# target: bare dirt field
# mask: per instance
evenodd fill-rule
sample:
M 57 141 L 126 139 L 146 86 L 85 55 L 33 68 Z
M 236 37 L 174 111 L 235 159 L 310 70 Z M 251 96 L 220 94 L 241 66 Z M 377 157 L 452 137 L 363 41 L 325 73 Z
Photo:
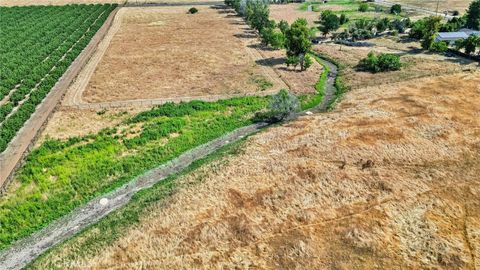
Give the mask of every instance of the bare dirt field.
M 299 10 L 300 4 L 294 3 L 283 5 L 270 5 L 270 17 L 276 21 L 285 20 L 290 24 L 294 22 L 298 18 L 306 18 L 310 26 L 315 26 L 315 22 L 319 20 L 320 12 L 305 11 Z
M 16 6 L 39 5 L 57 5 L 80 4 L 89 4 L 102 3 L 100 4 L 111 3 L 124 4 L 128 0 L 0 0 L 0 6 Z M 184 3 L 203 2 L 201 3 L 210 2 L 214 3 L 216 2 L 220 2 L 222 1 L 208 0 L 131 0 L 127 2 L 133 4 L 152 3 Z
M 476 72 L 412 80 L 407 82 L 350 91 L 332 113 L 307 116 L 279 127 L 272 128 L 249 139 L 240 154 L 210 165 L 180 179 L 186 184 L 168 200 L 152 207 L 141 219 L 141 224 L 125 232 L 125 236 L 106 249 L 99 250 L 96 256 L 75 260 L 79 251 L 75 248 L 86 239 L 80 237 L 69 243 L 66 248 L 51 254 L 43 260 L 60 268 L 91 269 L 119 268 L 169 269 L 224 268 L 293 269 L 472 269 L 480 267 L 480 141 L 480 73 Z M 85 235 L 94 236 L 98 232 L 89 230 Z
M 459 72 L 466 70 L 478 70 L 480 67 L 477 62 L 455 57 L 449 57 L 437 54 L 421 53 L 419 42 L 407 41 L 396 42 L 393 38 L 376 38 L 367 41 L 375 46 L 371 47 L 353 47 L 330 43 L 315 45 L 314 50 L 320 53 L 327 55 L 345 65 L 344 76 L 345 83 L 352 88 L 358 88 L 388 83 L 398 82 L 410 80 L 414 78 L 436 75 L 449 74 Z M 365 58 L 370 51 L 388 53 L 399 54 L 404 65 L 402 69 L 398 71 L 375 74 L 357 70 L 357 65 L 362 58 Z
M 456 10 L 463 14 L 469 5 L 473 1 L 469 0 L 443 0 L 439 1 L 435 0 L 396 0 L 392 2 L 418 7 L 434 11 L 436 11 L 437 7 L 437 1 L 438 3 L 438 11 L 441 12 L 448 11 L 452 11 Z
M 83 94 L 83 100 L 93 103 L 98 102 L 126 100 L 240 94 L 255 92 L 276 91 L 286 86 L 275 75 L 272 70 L 256 64 L 252 49 L 245 46 L 249 39 L 241 38 L 245 27 L 239 18 L 210 7 L 199 7 L 199 13 L 193 15 L 187 14 L 188 7 L 162 7 L 160 8 L 127 8 L 121 19 L 121 25 L 92 76 Z

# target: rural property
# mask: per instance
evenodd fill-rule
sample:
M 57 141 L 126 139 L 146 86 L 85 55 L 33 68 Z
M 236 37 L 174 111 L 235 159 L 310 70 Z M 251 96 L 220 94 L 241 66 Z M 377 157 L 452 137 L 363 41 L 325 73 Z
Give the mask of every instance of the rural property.
M 480 0 L 331 0 L 325 1 L 255 0 L 0 0 L 0 270 L 24 269 L 480 269 Z

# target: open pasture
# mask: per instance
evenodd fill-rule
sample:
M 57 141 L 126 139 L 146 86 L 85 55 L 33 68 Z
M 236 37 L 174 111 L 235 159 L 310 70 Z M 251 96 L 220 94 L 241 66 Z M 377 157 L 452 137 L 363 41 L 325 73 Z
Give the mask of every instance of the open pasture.
M 438 0 L 440 1 L 434 0 L 397 0 L 393 2 L 410 6 L 417 7 L 433 11 L 437 11 L 437 2 L 438 4 L 438 12 L 442 13 L 445 11 L 458 11 L 462 14 L 464 14 L 469 5 L 473 1 L 469 0 Z
M 0 7 L 0 27 L 2 31 L 0 46 L 1 53 L 0 58 L 1 65 L 0 76 L 0 152 L 4 151 L 8 144 L 35 110 L 59 79 L 101 26 L 116 5 L 73 5 L 57 7 L 52 6 L 34 7 Z
M 151 8 L 126 8 L 119 13 L 120 28 L 113 38 L 101 61 L 96 68 L 85 89 L 80 89 L 83 101 L 91 103 L 121 101 L 141 99 L 173 99 L 178 98 L 238 95 L 274 92 L 287 86 L 275 75 L 272 69 L 255 63 L 260 57 L 256 51 L 248 46 L 253 39 L 245 36 L 243 31 L 246 27 L 240 19 L 213 7 L 199 7 L 198 14 L 187 14 L 188 7 L 156 7 Z

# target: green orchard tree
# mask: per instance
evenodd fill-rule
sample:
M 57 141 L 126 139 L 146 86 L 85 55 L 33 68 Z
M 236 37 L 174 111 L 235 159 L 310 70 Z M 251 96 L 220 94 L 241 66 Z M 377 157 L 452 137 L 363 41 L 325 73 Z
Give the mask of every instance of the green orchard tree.
M 294 22 L 286 32 L 285 37 L 285 47 L 287 50 L 287 58 L 294 56 L 300 58 L 300 64 L 301 70 L 305 70 L 304 59 L 306 54 L 311 48 L 312 44 L 310 38 L 310 30 L 307 23 L 306 19 L 300 18 Z

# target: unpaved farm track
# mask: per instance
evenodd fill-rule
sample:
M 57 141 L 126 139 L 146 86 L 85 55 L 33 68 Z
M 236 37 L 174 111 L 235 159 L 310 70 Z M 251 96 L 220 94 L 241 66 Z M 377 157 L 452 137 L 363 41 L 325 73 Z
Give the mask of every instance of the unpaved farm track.
M 119 8 L 115 8 L 112 12 L 103 25 L 94 36 L 78 57 L 74 61 L 31 116 L 10 143 L 5 151 L 0 154 L 0 191 L 3 191 L 11 178 L 15 169 L 21 165 L 21 161 L 35 143 L 35 141 L 44 128 L 47 121 L 54 111 L 57 105 L 65 94 L 69 86 L 92 55 L 96 48 L 107 32 Z
M 138 107 L 140 106 L 149 107 L 163 104 L 167 102 L 176 102 L 197 100 L 208 101 L 212 101 L 249 95 L 263 96 L 273 94 L 276 90 L 258 92 L 243 94 L 215 95 L 199 96 L 188 96 L 168 98 L 144 99 L 91 103 L 83 101 L 82 96 L 88 85 L 98 65 L 105 54 L 113 38 L 120 28 L 122 24 L 122 20 L 129 6 L 120 9 L 114 19 L 112 25 L 102 41 L 98 46 L 94 54 L 77 77 L 75 81 L 69 88 L 62 102 L 63 106 L 79 109 L 101 109 L 127 107 Z M 264 74 L 270 81 L 282 86 L 282 88 L 288 88 L 287 83 L 277 76 L 273 68 L 261 65 L 261 68 Z M 246 51 L 253 62 L 259 61 L 263 59 L 262 55 L 257 48 L 253 48 L 251 39 L 244 41 Z M 186 4 L 179 4 L 160 4 L 129 5 L 132 7 L 169 6 L 182 6 Z M 216 2 L 206 2 L 200 4 L 209 5 L 219 4 Z M 241 18 L 237 18 L 238 22 L 243 22 Z
M 45 228 L 21 240 L 16 242 L 9 248 L 0 252 L 0 260 L 1 270 L 21 269 L 30 263 L 50 248 L 62 242 L 76 234 L 88 226 L 95 223 L 113 211 L 127 204 L 135 193 L 143 189 L 148 188 L 174 174 L 182 171 L 195 161 L 199 160 L 219 149 L 233 142 L 235 142 L 260 130 L 269 125 L 266 123 L 258 123 L 246 127 L 240 128 L 232 132 L 198 147 L 183 154 L 177 158 L 148 172 L 123 186 L 102 197 L 108 199 L 107 205 L 100 205 L 101 198 L 97 198 L 76 209 L 71 213 L 59 219 Z M 335 89 L 334 84 L 337 73 L 337 67 L 328 61 L 324 61 L 331 69 L 328 79 L 324 87 L 324 97 L 321 103 L 310 111 L 315 112 L 322 112 L 327 110 L 328 106 L 332 102 L 335 97 Z M 304 111 L 296 115 L 298 116 L 305 115 Z

